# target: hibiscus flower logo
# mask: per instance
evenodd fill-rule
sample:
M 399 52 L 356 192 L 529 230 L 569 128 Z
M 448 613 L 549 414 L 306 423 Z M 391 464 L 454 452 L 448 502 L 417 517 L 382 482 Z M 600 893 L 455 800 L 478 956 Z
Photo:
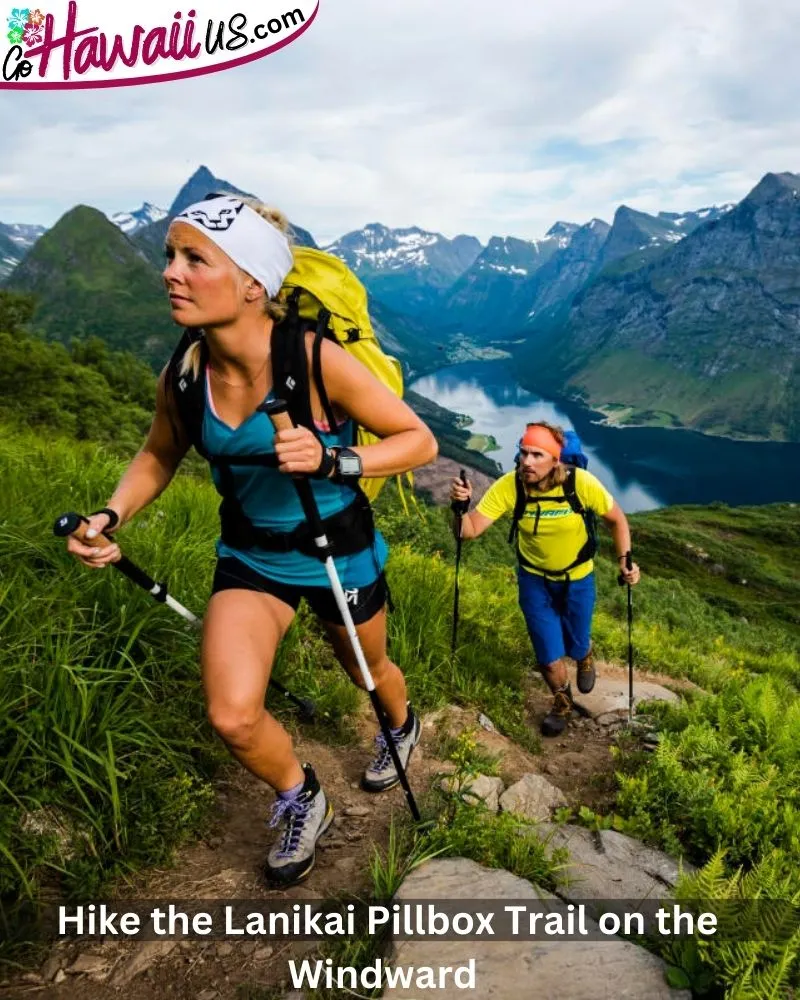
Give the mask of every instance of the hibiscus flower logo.
M 24 32 L 24 42 L 29 47 L 39 44 L 43 41 L 43 34 L 42 27 L 31 22 L 26 25 Z
M 7 37 L 10 43 L 17 45 L 24 44 L 29 47 L 42 43 L 43 39 L 43 27 L 47 14 L 40 9 L 13 8 L 7 19 L 8 30 Z
M 13 8 L 10 15 L 7 20 L 8 22 L 9 34 L 19 32 L 20 36 L 24 31 L 26 26 L 29 22 L 31 13 L 29 9 L 21 9 Z

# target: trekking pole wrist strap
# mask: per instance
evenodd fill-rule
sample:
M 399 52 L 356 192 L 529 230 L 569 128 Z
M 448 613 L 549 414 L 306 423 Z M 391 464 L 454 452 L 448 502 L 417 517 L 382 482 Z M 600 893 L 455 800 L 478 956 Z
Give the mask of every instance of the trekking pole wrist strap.
M 322 453 L 319 466 L 311 475 L 315 479 L 325 479 L 329 478 L 336 465 L 336 460 L 339 449 L 337 448 L 328 447 L 322 444 Z
M 118 513 L 110 507 L 105 507 L 93 512 L 88 515 L 90 518 L 100 514 L 104 514 L 109 518 L 109 522 L 103 530 L 106 531 L 112 531 L 118 527 L 120 520 Z

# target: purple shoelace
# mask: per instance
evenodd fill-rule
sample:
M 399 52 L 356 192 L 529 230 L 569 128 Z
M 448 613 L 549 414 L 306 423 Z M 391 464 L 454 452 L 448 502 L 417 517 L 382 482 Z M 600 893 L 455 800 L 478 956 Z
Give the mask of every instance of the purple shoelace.
M 282 858 L 290 857 L 295 851 L 311 806 L 311 802 L 299 798 L 285 799 L 278 797 L 274 802 L 269 822 L 269 828 L 277 827 L 282 818 L 287 815 L 286 827 L 277 857 Z
M 375 738 L 376 750 L 376 756 L 370 765 L 370 770 L 379 773 L 386 769 L 392 763 L 391 754 L 386 740 L 382 732 L 379 732 Z M 392 732 L 393 739 L 396 747 L 401 742 L 405 735 L 400 732 Z

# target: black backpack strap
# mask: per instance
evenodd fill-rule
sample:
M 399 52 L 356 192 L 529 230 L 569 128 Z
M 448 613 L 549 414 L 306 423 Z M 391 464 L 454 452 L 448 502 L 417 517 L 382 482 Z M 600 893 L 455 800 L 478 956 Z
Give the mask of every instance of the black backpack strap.
M 312 370 L 314 381 L 327 422 L 332 433 L 338 433 L 340 428 L 335 416 L 326 390 L 322 373 L 321 354 L 321 342 L 328 333 L 328 325 L 331 313 L 325 309 L 321 309 L 318 315 L 318 320 L 315 332 L 312 351 Z
M 563 485 L 564 495 L 573 512 L 583 516 L 586 514 L 586 510 L 581 501 L 577 493 L 576 484 L 576 471 L 575 467 L 570 466 L 567 471 L 567 475 Z
M 273 381 L 273 394 L 287 402 L 290 415 L 295 423 L 316 433 L 310 402 L 310 389 L 305 341 L 306 327 L 299 317 L 298 308 L 299 289 L 294 289 L 287 301 L 287 314 L 284 320 L 274 326 L 271 338 L 271 358 Z
M 315 331 L 312 346 L 312 374 L 324 414 L 332 433 L 338 433 L 342 426 L 335 416 L 323 379 L 321 357 L 321 344 L 324 337 L 332 338 L 329 326 L 330 312 L 324 308 L 319 311 L 317 323 L 302 320 L 298 313 L 299 289 L 295 289 L 287 300 L 287 315 L 284 321 L 273 329 L 272 342 L 272 361 L 274 394 L 286 400 L 295 423 L 308 428 L 319 438 L 312 411 L 307 353 L 305 347 L 305 336 L 310 330 Z M 357 443 L 357 425 L 353 422 L 353 444 Z
M 202 332 L 194 328 L 188 328 L 184 333 L 168 363 L 165 381 L 165 389 L 170 407 L 168 413 L 175 441 L 179 440 L 179 430 L 183 431 L 192 446 L 205 458 L 210 457 L 202 444 L 202 428 L 206 402 L 205 389 L 205 372 L 208 359 L 208 347 Z M 182 360 L 189 346 L 200 341 L 201 358 L 200 371 L 196 379 L 190 372 L 184 375 L 180 374 Z M 172 415 L 174 411 L 180 423 L 180 429 L 176 425 Z
M 528 501 L 527 495 L 519 473 L 519 464 L 517 464 L 515 478 L 516 499 L 512 517 L 512 523 L 509 531 L 508 540 L 509 544 L 514 544 L 518 535 L 518 528 L 519 522 L 523 515 Z
M 580 514 L 583 519 L 587 534 L 587 541 L 579 554 L 582 563 L 593 558 L 597 550 L 597 519 L 594 511 L 584 506 L 577 493 L 576 484 L 576 467 L 570 467 L 564 485 L 564 492 L 572 510 L 576 513 Z

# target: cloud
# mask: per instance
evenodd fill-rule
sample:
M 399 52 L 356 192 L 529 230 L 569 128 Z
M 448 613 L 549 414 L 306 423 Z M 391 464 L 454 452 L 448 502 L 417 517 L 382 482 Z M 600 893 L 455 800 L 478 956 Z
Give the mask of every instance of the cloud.
M 0 168 L 0 220 L 50 223 L 78 201 L 109 211 L 135 207 L 145 199 L 167 206 L 189 174 L 202 162 L 219 175 L 276 203 L 323 242 L 373 220 L 396 226 L 415 224 L 447 233 L 504 234 L 537 238 L 558 218 L 581 222 L 595 216 L 609 218 L 623 201 L 645 211 L 681 210 L 743 197 L 764 172 L 800 169 L 800 128 L 794 108 L 800 73 L 793 49 L 800 13 L 789 0 L 764 5 L 707 0 L 701 9 L 685 0 L 646 5 L 627 0 L 571 0 L 539 6 L 517 0 L 492 5 L 474 0 L 350 0 L 345 4 L 323 0 L 317 21 L 299 41 L 255 64 L 197 79 L 137 88 L 53 94 L 0 91 L 0 128 L 4 137 Z

